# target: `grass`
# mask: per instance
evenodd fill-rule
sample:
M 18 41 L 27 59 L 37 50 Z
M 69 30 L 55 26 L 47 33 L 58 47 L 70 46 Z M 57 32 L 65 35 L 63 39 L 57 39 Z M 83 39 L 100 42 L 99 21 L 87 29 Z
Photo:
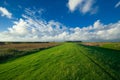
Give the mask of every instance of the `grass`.
M 118 43 L 109 43 L 101 45 L 100 47 L 112 49 L 116 50 L 120 50 L 120 42 Z
M 61 43 L 11 43 L 7 44 L 3 43 L 5 44 L 0 45 L 0 62 L 3 62 L 8 60 L 11 59 L 22 56 L 37 52 L 41 50 L 42 50 L 55 46 L 59 45 Z
M 82 42 L 84 43 L 79 43 L 81 44 L 91 46 L 97 46 L 98 47 L 111 49 L 116 50 L 120 50 L 120 42 Z
M 97 47 L 85 46 L 80 45 L 73 43 L 65 43 L 65 44 L 58 46 L 32 54 L 21 57 L 11 61 L 0 64 L 0 80 L 119 80 L 120 78 L 120 74 L 119 76 L 120 70 L 120 63 L 119 65 L 120 59 L 120 55 L 119 51 L 114 50 L 110 51 L 110 50 Z M 115 67 L 116 65 L 116 69 Z
M 106 72 L 111 74 L 109 75 L 116 77 L 116 79 L 120 79 L 120 73 L 119 75 L 120 71 L 120 51 L 118 50 L 116 50 L 105 48 L 93 46 L 81 46 L 81 50 L 87 57 L 93 59 L 91 60 L 95 60 L 93 61 L 102 68 L 106 70 L 104 71 L 108 71 Z
M 33 42 L 29 43 L 21 43 L 23 42 L 19 43 L 16 43 L 12 42 L 14 43 L 9 43 L 5 44 L 4 42 L 4 45 L 0 45 L 0 50 L 7 49 L 14 49 L 22 51 L 26 51 L 40 48 L 48 48 L 49 47 L 58 45 L 58 43 L 51 42 L 47 43 L 31 43 Z

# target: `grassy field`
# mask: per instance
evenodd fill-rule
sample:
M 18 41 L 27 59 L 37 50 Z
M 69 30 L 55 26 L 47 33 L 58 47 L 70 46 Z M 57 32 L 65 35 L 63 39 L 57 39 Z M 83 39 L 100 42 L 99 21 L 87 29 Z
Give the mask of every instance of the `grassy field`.
M 82 42 L 84 43 L 79 43 L 81 44 L 91 46 L 95 46 L 105 48 L 117 50 L 120 50 L 120 42 Z
M 46 49 L 51 47 L 59 45 L 61 43 L 52 43 L 54 42 L 48 43 L 21 43 L 23 42 L 19 43 L 20 42 L 16 43 L 15 42 L 11 43 L 10 42 L 8 43 L 4 43 L 0 44 L 0 62 L 3 62 L 9 59 L 11 59 L 15 57 L 19 57 L 25 55 L 31 54 L 31 53 Z
M 118 50 L 109 49 L 100 47 L 93 46 L 89 46 L 73 43 L 65 43 L 62 45 L 51 48 L 32 54 L 17 58 L 13 60 L 3 63 L 0 64 L 0 80 L 120 80 L 120 51 Z

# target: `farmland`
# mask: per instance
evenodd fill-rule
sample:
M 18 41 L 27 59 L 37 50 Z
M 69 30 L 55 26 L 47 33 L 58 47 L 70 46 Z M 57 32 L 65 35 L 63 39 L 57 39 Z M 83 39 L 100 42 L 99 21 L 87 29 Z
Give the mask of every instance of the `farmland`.
M 84 44 L 79 43 L 62 43 L 61 45 L 57 46 L 47 49 L 41 51 L 41 50 L 37 52 L 33 52 L 32 54 L 27 55 L 16 58 L 7 62 L 4 62 L 0 64 L 0 80 L 119 80 L 120 78 L 120 50 L 119 43 L 110 43 L 106 46 L 106 45 L 104 42 L 105 45 L 98 46 L 98 44 L 94 45 L 88 45 L 88 43 Z M 118 46 L 114 48 L 109 46 L 112 44 L 116 45 Z M 56 43 L 52 43 L 55 44 L 56 46 Z
M 15 42 L 17 43 L 13 42 L 14 43 L 10 42 L 6 42 L 8 43 L 3 42 L 2 44 L 1 42 L 0 49 L 0 62 L 2 62 L 8 59 L 11 59 L 12 58 L 21 56 L 29 54 L 35 52 L 48 48 L 59 45 L 61 43 L 57 44 L 59 43 L 33 43 L 35 42 L 31 43 L 25 42 L 27 43 L 21 42 Z
M 120 42 L 82 42 L 84 43 L 79 43 L 81 44 L 89 46 L 95 46 L 104 48 L 116 50 L 120 50 Z

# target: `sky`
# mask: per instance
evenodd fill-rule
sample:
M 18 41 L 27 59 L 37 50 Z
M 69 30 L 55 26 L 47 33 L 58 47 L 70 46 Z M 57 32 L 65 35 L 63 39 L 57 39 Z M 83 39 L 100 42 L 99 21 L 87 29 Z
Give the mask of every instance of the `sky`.
M 117 42 L 115 41 L 120 41 L 120 0 L 13 0 L 15 1 L 7 0 L 1 0 L 0 3 L 0 41 L 80 41 L 88 41 L 92 42 L 111 41 Z

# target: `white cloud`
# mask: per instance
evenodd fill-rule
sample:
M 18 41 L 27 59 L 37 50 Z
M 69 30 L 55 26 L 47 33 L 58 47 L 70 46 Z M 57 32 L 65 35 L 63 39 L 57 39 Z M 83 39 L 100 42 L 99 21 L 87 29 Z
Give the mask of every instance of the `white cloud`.
M 120 21 L 119 21 L 115 23 L 111 23 L 106 25 L 100 22 L 100 20 L 95 21 L 93 24 L 85 27 L 79 28 L 81 27 L 68 28 L 68 27 L 64 25 L 59 22 L 57 22 L 53 20 L 48 21 L 48 22 L 42 19 L 38 19 L 37 17 L 33 15 L 30 16 L 26 15 L 22 15 L 24 16 L 17 21 L 15 21 L 13 26 L 8 28 L 8 30 L 1 32 L 0 33 L 0 41 L 61 41 L 74 40 L 91 41 L 120 41 Z
M 69 0 L 68 2 L 68 6 L 71 11 L 74 11 L 79 4 L 83 2 L 83 0 Z
M 6 16 L 8 18 L 12 18 L 12 13 L 9 12 L 6 8 L 2 7 L 0 7 L 0 12 L 1 16 Z
M 86 14 L 84 13 L 88 13 L 95 14 L 96 13 L 98 8 L 94 6 L 93 6 L 95 2 L 94 0 L 69 0 L 68 3 L 68 7 L 72 13 L 74 11 L 77 9 L 79 9 L 81 13 Z
M 120 5 L 120 0 L 115 6 L 115 8 L 119 7 Z
M 41 15 L 46 11 L 44 9 L 40 8 L 41 9 L 36 9 L 34 6 L 33 9 L 29 8 L 25 8 L 25 15 L 32 17 L 32 18 L 37 17 L 41 17 Z M 37 15 L 37 16 L 36 17 L 36 15 Z
M 8 28 L 8 29 L 11 34 L 20 35 L 24 35 L 28 33 L 27 27 L 28 28 L 29 27 L 28 23 L 22 19 L 21 18 L 18 22 L 14 22 L 14 24 L 12 28 Z

